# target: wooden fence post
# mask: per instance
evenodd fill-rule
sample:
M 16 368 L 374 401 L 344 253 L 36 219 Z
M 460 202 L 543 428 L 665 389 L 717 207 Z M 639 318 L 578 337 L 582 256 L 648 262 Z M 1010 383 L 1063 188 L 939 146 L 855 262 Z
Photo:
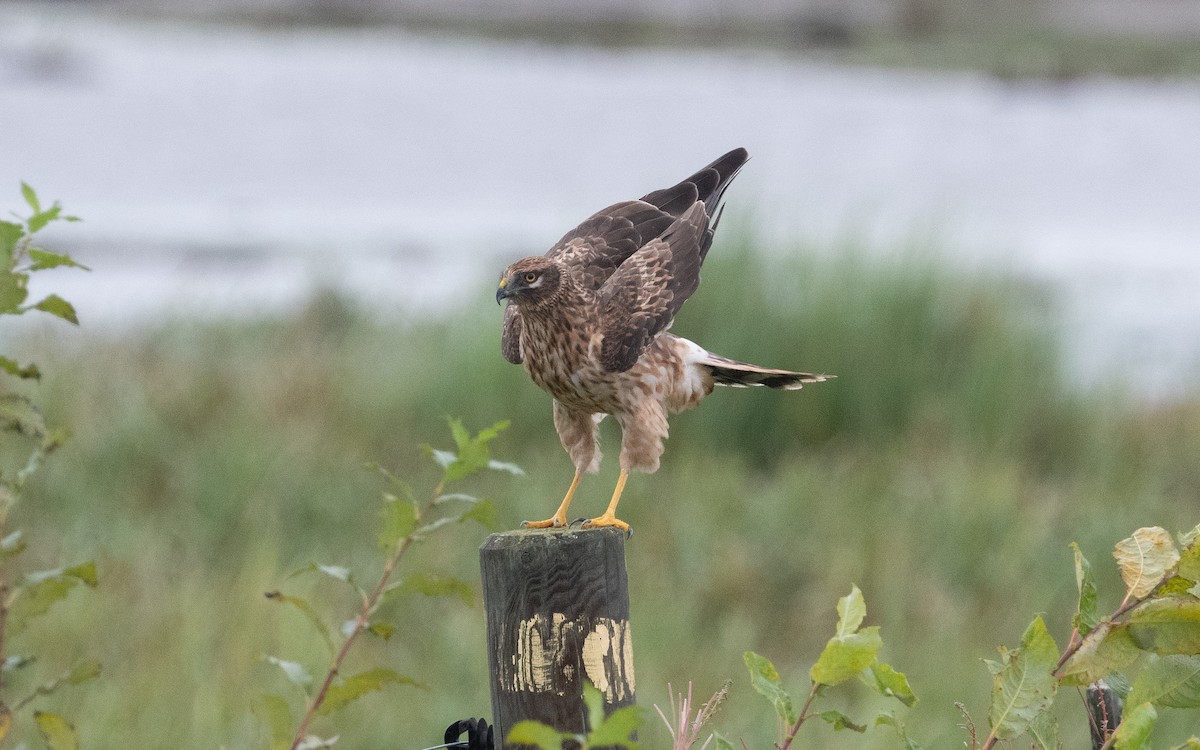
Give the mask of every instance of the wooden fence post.
M 607 712 L 636 702 L 623 533 L 616 529 L 568 530 L 520 530 L 490 535 L 480 550 L 496 750 L 506 747 L 502 739 L 517 721 L 534 719 L 565 732 L 586 733 L 582 691 L 585 679 L 598 687 L 604 698 Z
M 1085 702 L 1089 718 L 1089 727 L 1093 750 L 1099 750 L 1121 722 L 1123 703 L 1117 693 L 1102 680 L 1086 687 Z

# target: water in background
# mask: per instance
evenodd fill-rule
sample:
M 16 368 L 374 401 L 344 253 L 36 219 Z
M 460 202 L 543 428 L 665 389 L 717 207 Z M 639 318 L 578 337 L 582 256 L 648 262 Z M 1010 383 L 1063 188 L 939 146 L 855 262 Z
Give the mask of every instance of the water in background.
M 582 49 L 449 38 L 419 38 L 388 30 L 260 30 L 119 20 L 95 14 L 0 6 L 0 205 L 16 206 L 21 178 L 86 219 L 52 238 L 96 270 L 89 275 L 57 270 L 49 283 L 77 305 L 85 323 L 133 324 L 164 311 L 213 316 L 295 304 L 317 286 L 343 287 L 372 302 L 435 308 L 492 302 L 471 296 L 510 259 L 545 249 L 569 227 L 598 207 L 672 183 L 734 145 L 745 145 L 754 157 L 728 195 L 731 214 L 749 217 L 767 240 L 865 235 L 884 248 L 931 229 L 954 262 L 994 266 L 1050 283 L 1063 299 L 1067 336 L 1080 375 L 1136 371 L 1147 394 L 1165 394 L 1196 382 L 1200 349 L 1200 82 L 1093 79 L 1064 82 L 1004 82 L 976 74 L 890 71 L 825 66 L 765 53 Z

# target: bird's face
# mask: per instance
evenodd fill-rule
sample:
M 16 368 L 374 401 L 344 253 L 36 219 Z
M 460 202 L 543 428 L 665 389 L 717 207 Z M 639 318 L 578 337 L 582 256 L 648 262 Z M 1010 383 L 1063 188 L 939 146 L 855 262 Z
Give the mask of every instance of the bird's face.
M 535 256 L 520 260 L 506 268 L 500 279 L 496 293 L 496 298 L 498 305 L 502 300 L 507 299 L 516 304 L 533 304 L 550 298 L 559 287 L 561 278 L 561 271 L 554 262 L 542 256 Z

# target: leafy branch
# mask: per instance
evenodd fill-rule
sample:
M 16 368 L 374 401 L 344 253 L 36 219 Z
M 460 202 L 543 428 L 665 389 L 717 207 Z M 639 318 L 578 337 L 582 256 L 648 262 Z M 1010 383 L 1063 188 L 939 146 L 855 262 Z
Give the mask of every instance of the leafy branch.
M 522 471 L 515 465 L 492 460 L 488 445 L 509 424 L 504 421 L 473 435 L 456 419 L 449 422 L 456 449 L 448 451 L 425 447 L 426 454 L 442 469 L 442 476 L 424 502 L 418 502 L 410 487 L 396 476 L 376 464 L 371 467 L 385 478 L 389 489 L 382 493 L 382 522 L 377 541 L 384 560 L 378 579 L 369 589 L 360 586 L 349 568 L 315 563 L 294 572 L 291 577 L 316 572 L 352 587 L 359 602 L 356 614 L 341 627 L 341 642 L 337 645 L 332 631 L 308 601 L 275 590 L 266 594 L 268 599 L 295 607 L 318 632 L 331 655 L 328 668 L 313 694 L 306 691 L 314 680 L 299 663 L 265 655 L 264 660 L 279 667 L 290 681 L 305 690 L 305 711 L 295 727 L 287 700 L 277 695 L 263 696 L 255 710 L 271 729 L 271 747 L 298 750 L 333 746 L 339 737 L 321 738 L 308 733 L 315 718 L 333 713 L 366 694 L 391 685 L 422 686 L 417 681 L 388 668 L 377 667 L 344 678 L 343 665 L 360 636 L 366 632 L 388 640 L 395 632 L 395 626 L 377 617 L 381 607 L 394 596 L 415 593 L 431 596 L 448 595 L 470 600 L 471 587 L 461 580 L 414 573 L 394 582 L 393 575 L 412 547 L 446 526 L 471 520 L 489 527 L 494 526 L 494 504 L 468 494 L 447 492 L 449 485 L 486 469 L 520 475 Z
M 99 584 L 94 562 L 86 562 L 75 566 L 24 573 L 14 580 L 7 573 L 0 577 L 0 741 L 12 731 L 15 715 L 39 699 L 51 695 L 64 685 L 77 685 L 99 676 L 101 668 L 98 662 L 86 658 L 54 678 L 37 685 L 26 695 L 13 701 L 8 694 L 9 676 L 34 664 L 34 656 L 10 654 L 11 644 L 30 624 L 80 587 L 94 588 Z M 22 182 L 21 194 L 29 209 L 28 215 L 13 214 L 16 221 L 0 220 L 0 315 L 22 315 L 36 310 L 45 312 L 77 325 L 79 320 L 72 305 L 54 293 L 28 305 L 28 284 L 32 273 L 59 267 L 85 268 L 67 255 L 53 252 L 35 244 L 36 234 L 55 221 L 77 222 L 79 218 L 63 214 L 59 202 L 45 208 L 33 188 Z M 33 446 L 17 450 L 28 451 L 15 472 L 0 471 L 0 562 L 7 563 L 17 557 L 27 548 L 22 530 L 8 530 L 9 515 L 23 496 L 28 480 L 65 438 L 65 432 L 49 428 L 35 401 L 10 389 L 6 381 L 0 385 L 0 429 Z M 34 722 L 51 750 L 63 750 L 77 746 L 76 729 L 66 719 L 54 713 L 34 711 Z M 9 356 L 0 355 L 0 373 L 22 380 L 40 380 L 41 372 L 37 364 L 21 364 Z

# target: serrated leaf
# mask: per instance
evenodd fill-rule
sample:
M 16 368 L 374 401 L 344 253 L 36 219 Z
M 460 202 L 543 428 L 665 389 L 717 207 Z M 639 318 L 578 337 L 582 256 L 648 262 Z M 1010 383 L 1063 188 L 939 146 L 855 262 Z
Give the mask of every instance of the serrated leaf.
M 50 750 L 78 750 L 78 737 L 74 726 L 61 716 L 53 713 L 37 711 L 33 714 L 38 728 Z
M 895 698 L 906 706 L 910 707 L 914 705 L 917 699 L 910 686 L 905 674 L 897 671 L 886 663 L 878 662 L 868 668 L 863 675 L 863 681 L 882 695 Z
M 375 668 L 350 677 L 333 684 L 326 693 L 325 700 L 317 711 L 318 714 L 327 715 L 340 709 L 368 693 L 380 690 L 389 685 L 403 685 L 420 686 L 417 682 L 390 669 L 384 668 Z
M 771 702 L 780 720 L 790 726 L 796 723 L 798 718 L 790 695 L 783 689 L 779 675 L 773 663 L 768 659 L 752 651 L 745 651 L 744 656 L 744 662 L 750 675 L 752 687 Z
M 859 733 L 865 733 L 867 726 L 856 724 L 847 716 L 835 710 L 827 710 L 819 714 L 820 718 L 832 726 L 834 730 L 842 730 L 847 729 Z
M 1058 723 L 1052 711 L 1044 711 L 1036 716 L 1030 724 L 1028 732 L 1034 741 L 1036 750 L 1059 750 Z
M 878 651 L 883 646 L 878 626 L 871 626 L 856 632 L 841 636 L 835 636 L 828 641 L 817 661 L 810 670 L 810 676 L 813 682 L 826 685 L 836 685 L 858 676 L 866 669 L 876 663 Z
M 1158 706 L 1181 708 L 1200 708 L 1200 656 L 1169 655 L 1164 657 L 1151 656 L 1134 681 L 1128 699 L 1130 704 L 1152 703 Z
M 33 309 L 41 310 L 78 326 L 79 322 L 74 306 L 56 294 L 51 294 L 33 305 Z
M 1157 718 L 1157 713 L 1153 705 L 1146 703 L 1138 704 L 1132 711 L 1126 711 L 1122 720 L 1113 737 L 1113 750 L 1143 750 L 1148 747 L 1148 740 Z
M 312 683 L 313 678 L 302 665 L 296 662 L 286 660 L 270 655 L 263 655 L 261 659 L 278 667 L 291 682 L 302 687 L 306 687 Z
M 530 745 L 545 750 L 562 750 L 563 740 L 570 739 L 571 735 L 560 732 L 549 726 L 540 722 L 531 720 L 522 720 L 513 725 L 504 741 L 504 746 L 517 745 Z
M 644 709 L 637 706 L 626 706 L 615 710 L 605 718 L 588 736 L 589 745 L 593 747 L 621 747 L 627 750 L 638 750 L 638 744 L 632 737 L 644 720 Z
M 419 512 L 415 503 L 389 494 L 385 494 L 382 515 L 382 527 L 378 537 L 378 543 L 381 550 L 389 554 L 400 541 L 415 532 L 419 517 Z
M 270 693 L 259 697 L 252 706 L 252 711 L 259 720 L 267 726 L 270 736 L 270 750 L 289 750 L 293 736 L 293 723 L 294 719 L 287 701 L 281 697 Z
M 62 266 L 78 268 L 91 271 L 91 269 L 65 254 L 53 253 L 40 248 L 30 248 L 29 255 L 32 262 L 29 268 L 31 271 L 46 270 Z
M 474 595 L 470 584 L 458 578 L 437 576 L 423 573 L 413 573 L 403 579 L 396 587 L 399 592 L 420 594 L 426 596 L 445 596 L 456 597 L 468 605 L 472 605 L 474 601 Z
M 1093 683 L 1129 666 L 1140 656 L 1140 651 L 1131 636 L 1127 625 L 1104 622 L 1086 637 L 1081 646 L 1060 668 L 1057 674 L 1062 684 L 1081 686 Z
M 0 356 L 0 369 L 16 377 L 23 379 L 40 379 L 41 375 L 40 370 L 36 365 L 32 364 L 23 366 L 14 360 L 7 357 Z
M 1148 595 L 1167 573 L 1179 560 L 1179 554 L 1169 533 L 1159 527 L 1143 527 L 1134 532 L 1131 536 L 1116 544 L 1113 552 L 1129 595 L 1135 598 L 1142 598 Z
M 1178 597 L 1147 600 L 1129 613 L 1129 629 L 1133 640 L 1139 648 L 1162 655 L 1176 654 L 1191 655 L 1200 654 L 1200 601 L 1192 598 Z
M 1058 648 L 1040 616 L 1034 619 L 1023 635 L 1020 647 L 1011 651 L 1000 647 L 1001 662 L 988 662 L 993 675 L 993 687 L 989 718 L 992 734 L 998 739 L 1012 739 L 1028 731 L 1031 722 L 1052 705 L 1057 683 L 1052 673 L 1059 655 Z
M 322 638 L 328 651 L 332 655 L 337 651 L 329 627 L 308 601 L 302 598 L 284 594 L 278 591 L 265 593 L 266 598 L 272 601 L 290 605 L 300 611 Z
M 1099 622 L 1097 607 L 1098 591 L 1089 563 L 1076 542 L 1071 542 L 1070 546 L 1073 551 L 1076 580 L 1078 593 L 1076 613 L 1073 618 L 1073 626 L 1083 635 L 1087 635 Z

